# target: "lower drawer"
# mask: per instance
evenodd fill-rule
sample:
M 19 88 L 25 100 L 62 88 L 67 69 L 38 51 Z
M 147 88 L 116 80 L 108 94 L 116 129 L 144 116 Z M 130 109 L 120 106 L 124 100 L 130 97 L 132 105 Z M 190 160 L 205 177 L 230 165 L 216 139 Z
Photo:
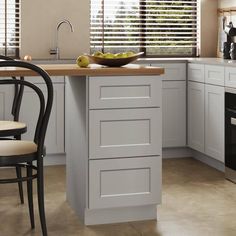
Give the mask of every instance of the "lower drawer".
M 154 156 L 150 157 L 130 158 L 99 160 L 89 160 L 89 208 L 92 209 L 119 207 L 142 205 L 157 204 L 161 202 L 162 164 L 161 156 Z

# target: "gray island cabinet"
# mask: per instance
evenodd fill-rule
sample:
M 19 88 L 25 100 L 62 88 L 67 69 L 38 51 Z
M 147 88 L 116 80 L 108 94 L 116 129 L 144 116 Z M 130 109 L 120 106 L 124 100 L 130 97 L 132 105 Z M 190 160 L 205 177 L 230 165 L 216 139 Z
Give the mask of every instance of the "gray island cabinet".
M 162 82 L 159 76 L 164 73 L 163 68 L 135 65 L 130 65 L 118 68 L 104 67 L 92 65 L 88 68 L 80 68 L 74 64 L 49 64 L 40 66 L 51 76 L 52 80 L 58 76 L 65 76 L 65 138 L 67 182 L 67 199 L 70 205 L 83 222 L 87 225 L 153 219 L 157 217 L 156 207 L 161 201 L 162 153 Z M 0 68 L 0 77 L 23 76 L 36 76 L 26 68 Z
M 78 79 L 71 77 L 66 77 L 66 142 L 67 164 L 67 199 L 69 203 L 86 225 L 122 222 L 152 219 L 156 219 L 157 215 L 156 207 L 161 201 L 162 169 L 162 88 L 161 79 L 156 75 L 130 75 L 88 76 Z

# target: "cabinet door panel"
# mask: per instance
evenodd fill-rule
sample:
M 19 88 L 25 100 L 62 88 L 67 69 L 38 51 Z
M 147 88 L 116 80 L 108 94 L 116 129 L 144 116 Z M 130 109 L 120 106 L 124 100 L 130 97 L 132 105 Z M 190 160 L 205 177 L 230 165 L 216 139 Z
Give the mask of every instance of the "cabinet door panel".
M 204 71 L 204 66 L 203 64 L 199 64 L 189 63 L 188 66 L 188 80 L 191 81 L 201 82 L 205 82 Z
M 155 156 L 151 157 L 127 158 L 104 160 L 89 160 L 89 209 L 95 209 L 111 207 L 120 207 L 141 205 L 150 204 L 157 204 L 161 202 L 161 175 L 162 177 L 161 156 Z
M 115 108 L 122 108 L 145 107 L 160 107 L 161 103 L 161 81 L 159 76 L 107 76 L 103 77 L 89 77 L 89 108 L 92 109 Z
M 91 159 L 96 158 L 108 158 L 125 157 L 151 155 L 161 155 L 161 112 L 160 108 L 149 108 L 147 109 L 125 109 L 103 110 L 89 110 L 89 156 Z
M 217 85 L 221 85 L 224 86 L 224 68 L 223 66 L 217 66 L 209 65 L 205 65 L 205 82 L 209 84 Z
M 9 85 L 0 85 L 0 120 L 13 120 L 13 116 L 11 114 L 12 105 L 14 96 L 14 90 L 13 86 Z M 7 79 L 9 78 L 4 78 Z
M 52 110 L 47 130 L 45 141 L 46 150 L 47 154 L 64 153 L 64 84 L 54 84 L 54 98 Z M 34 135 L 36 125 L 36 121 L 38 117 L 39 105 L 39 101 L 37 96 L 34 91 L 29 88 L 25 88 L 24 95 L 23 94 L 22 104 L 20 112 L 20 120 L 27 124 L 27 133 L 22 136 L 23 140 L 24 139 L 32 140 Z M 46 93 L 45 85 L 38 85 L 42 90 Z
M 161 64 L 152 64 L 152 66 L 163 67 L 165 71 L 163 75 L 160 76 L 160 79 L 161 77 L 163 81 L 170 80 L 177 80 L 181 81 L 182 80 L 186 80 L 186 63 L 165 63 Z
M 230 87 L 236 88 L 236 68 L 232 67 L 225 67 L 225 86 Z
M 205 85 L 205 154 L 206 154 L 222 162 L 224 162 L 224 88 L 222 87 L 210 85 Z
M 162 81 L 163 107 L 163 120 L 163 147 L 181 147 L 186 146 L 186 81 Z
M 188 84 L 188 145 L 192 148 L 198 151 L 203 152 L 204 152 L 204 84 L 200 83 L 190 82 Z

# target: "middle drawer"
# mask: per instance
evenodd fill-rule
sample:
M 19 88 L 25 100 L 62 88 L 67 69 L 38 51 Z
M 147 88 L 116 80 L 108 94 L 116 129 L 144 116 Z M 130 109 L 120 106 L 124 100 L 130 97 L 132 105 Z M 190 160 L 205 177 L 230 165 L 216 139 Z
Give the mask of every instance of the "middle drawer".
M 161 103 L 161 78 L 158 76 L 105 76 L 103 77 L 89 77 L 89 109 L 119 108 L 125 108 L 160 107 Z
M 161 108 L 147 108 L 145 109 L 125 109 L 103 110 L 89 110 L 89 158 L 92 159 L 106 158 L 127 157 L 155 155 L 160 155 L 162 146 L 161 141 L 162 134 L 161 119 Z

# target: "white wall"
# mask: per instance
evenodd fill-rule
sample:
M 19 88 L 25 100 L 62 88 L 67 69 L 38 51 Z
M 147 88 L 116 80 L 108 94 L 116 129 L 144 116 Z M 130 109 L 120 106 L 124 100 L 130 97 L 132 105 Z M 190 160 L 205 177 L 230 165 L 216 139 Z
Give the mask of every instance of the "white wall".
M 59 33 L 59 45 L 61 53 L 61 58 L 76 58 L 80 53 L 89 52 L 89 36 L 90 12 L 89 8 L 90 0 L 42 0 L 38 1 L 26 0 L 21 1 L 22 6 L 21 11 L 22 18 L 21 45 L 21 59 L 26 55 L 31 55 L 33 59 L 44 59 L 53 58 L 49 53 L 50 48 L 55 47 L 55 38 L 56 26 L 59 21 L 65 18 L 71 21 L 75 29 L 75 33 L 71 33 L 67 25 L 62 26 Z M 201 22 L 201 56 L 216 56 L 217 38 L 217 0 L 201 0 L 202 3 L 201 12 L 202 17 Z
M 28 0 L 21 1 L 22 4 L 21 13 L 22 18 L 21 25 L 21 59 L 27 54 L 30 55 L 35 59 L 43 59 L 52 57 L 49 53 L 50 48 L 55 47 L 56 24 L 63 19 L 68 19 L 73 24 L 75 32 L 71 33 L 68 25 L 62 25 L 59 34 L 59 45 L 61 53 L 61 58 L 76 58 L 80 53 L 89 52 L 89 0 L 40 0 L 36 1 Z
M 219 9 L 220 8 L 235 7 L 236 7 L 236 0 L 218 0 Z

